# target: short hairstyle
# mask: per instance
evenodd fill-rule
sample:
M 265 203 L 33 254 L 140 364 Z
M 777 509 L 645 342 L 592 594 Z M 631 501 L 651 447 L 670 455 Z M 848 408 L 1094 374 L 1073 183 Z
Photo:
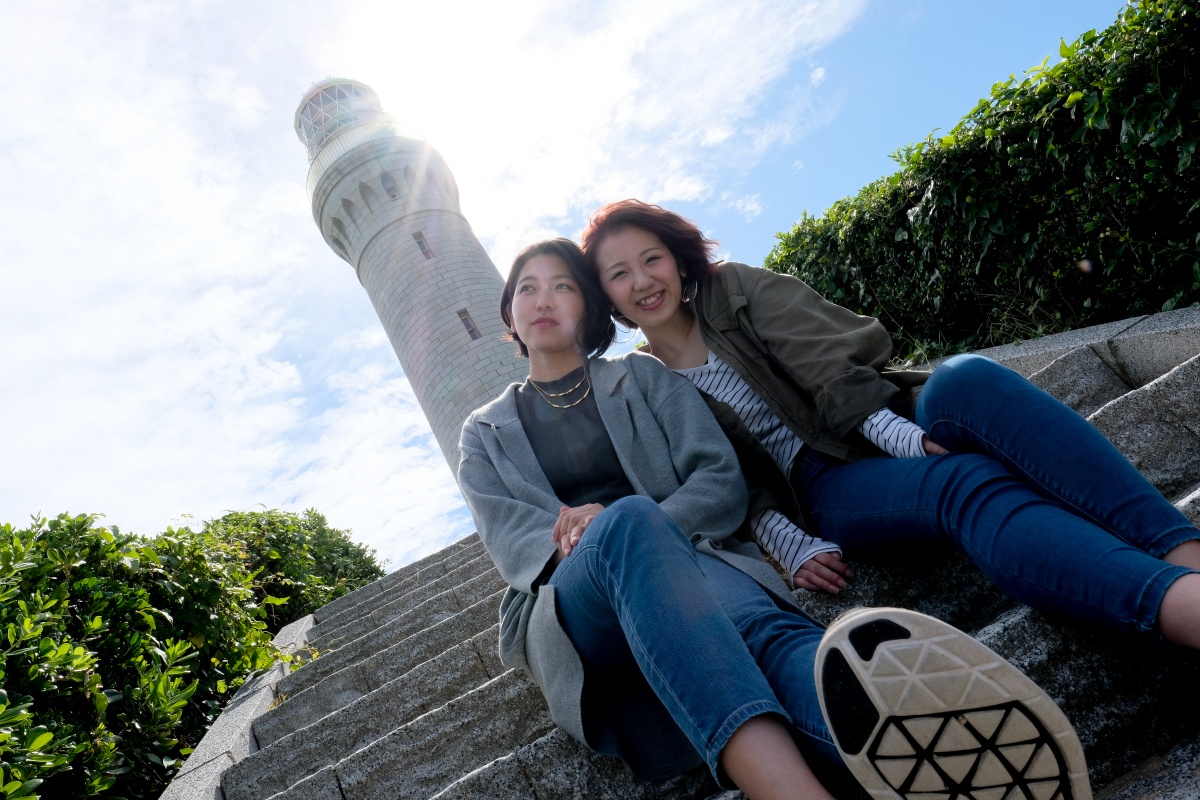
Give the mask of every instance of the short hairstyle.
M 683 272 L 684 284 L 697 282 L 714 268 L 710 253 L 718 247 L 718 242 L 705 237 L 694 222 L 659 206 L 634 199 L 627 199 L 604 205 L 593 214 L 581 240 L 587 266 L 591 275 L 598 275 L 597 250 L 607 236 L 627 227 L 635 227 L 654 234 L 670 252 Z
M 595 281 L 587 280 L 587 270 L 582 251 L 573 241 L 565 238 L 558 238 L 534 243 L 521 250 L 514 260 L 501 295 L 500 306 L 501 318 L 510 331 L 505 338 L 518 344 L 520 356 L 528 358 L 529 354 L 527 346 L 520 339 L 512 322 L 511 309 L 521 271 L 528 261 L 537 256 L 544 255 L 556 257 L 564 262 L 579 288 L 584 302 L 584 312 L 576 331 L 576 341 L 584 355 L 602 355 L 612 343 L 616 335 L 616 327 L 609 313 L 610 303 Z

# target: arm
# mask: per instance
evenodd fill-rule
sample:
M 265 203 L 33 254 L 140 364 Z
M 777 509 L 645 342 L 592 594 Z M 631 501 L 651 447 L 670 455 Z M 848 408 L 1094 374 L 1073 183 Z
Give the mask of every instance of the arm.
M 747 279 L 747 312 L 751 327 L 770 354 L 787 373 L 791 380 L 808 393 L 822 418 L 837 436 L 843 436 L 874 411 L 884 407 L 897 389 L 879 375 L 893 352 L 890 336 L 877 319 L 858 315 L 823 298 L 799 279 L 763 269 L 754 271 Z
M 519 591 L 532 594 L 538 581 L 556 561 L 557 546 L 550 535 L 558 516 L 552 511 L 514 498 L 488 454 L 472 416 L 464 424 L 460 444 L 459 483 L 484 545 L 504 580 Z
M 841 560 L 840 546 L 811 535 L 800 529 L 781 513 L 773 509 L 767 509 L 755 515 L 751 525 L 753 534 L 760 546 L 774 557 L 790 576 L 794 588 L 815 589 L 836 593 L 846 586 L 845 578 L 851 577 L 853 573 Z

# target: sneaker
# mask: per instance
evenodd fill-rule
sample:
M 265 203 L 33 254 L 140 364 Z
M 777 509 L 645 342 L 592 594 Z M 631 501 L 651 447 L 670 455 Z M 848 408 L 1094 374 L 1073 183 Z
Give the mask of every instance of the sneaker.
M 852 610 L 834 621 L 821 641 L 816 658 L 816 683 L 822 712 L 846 765 L 873 798 L 904 798 L 908 800 L 1088 800 L 1092 797 L 1083 750 L 1070 722 L 1050 698 L 1022 672 L 975 639 L 940 620 L 905 609 L 877 608 Z

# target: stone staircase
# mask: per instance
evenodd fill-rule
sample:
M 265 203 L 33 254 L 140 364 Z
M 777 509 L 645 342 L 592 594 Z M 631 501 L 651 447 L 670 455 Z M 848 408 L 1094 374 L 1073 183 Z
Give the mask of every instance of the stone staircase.
M 524 673 L 504 669 L 497 659 L 498 609 L 504 585 L 474 535 L 336 601 L 281 631 L 276 641 L 284 649 L 315 648 L 318 657 L 291 673 L 281 665 L 244 685 L 162 796 L 163 800 L 311 800 L 539 798 L 740 798 L 739 793 L 721 792 L 702 769 L 663 783 L 636 783 L 618 761 L 592 755 L 552 725 L 539 692 Z M 797 594 L 812 616 L 825 620 L 858 605 L 899 605 L 934 614 L 966 630 L 1018 665 L 1054 697 L 1075 725 L 1085 749 L 1098 799 L 1200 798 L 1200 657 L 1084 629 L 1043 616 L 1006 598 L 961 556 L 947 555 L 931 563 L 857 567 L 858 576 L 840 596 Z M 982 351 L 1025 375 L 1090 418 L 1158 488 L 1194 521 L 1200 522 L 1200 310 L 1185 309 Z M 835 774 L 830 780 L 846 798 L 863 795 Z

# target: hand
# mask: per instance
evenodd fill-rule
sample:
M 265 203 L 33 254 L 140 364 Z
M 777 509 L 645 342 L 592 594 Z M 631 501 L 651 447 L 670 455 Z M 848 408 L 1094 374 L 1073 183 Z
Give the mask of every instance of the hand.
M 927 455 L 938 455 L 949 454 L 948 450 L 935 442 L 926 434 L 922 438 L 922 444 Z
M 854 576 L 854 570 L 842 560 L 841 555 L 835 552 L 826 552 L 818 554 L 802 564 L 793 577 L 794 587 L 814 591 L 819 590 L 837 595 L 847 584 L 845 580 Z
M 569 555 L 574 546 L 578 543 L 587 527 L 591 522 L 604 508 L 601 504 L 592 503 L 577 507 L 560 507 L 559 516 L 552 531 L 552 537 L 563 557 Z

